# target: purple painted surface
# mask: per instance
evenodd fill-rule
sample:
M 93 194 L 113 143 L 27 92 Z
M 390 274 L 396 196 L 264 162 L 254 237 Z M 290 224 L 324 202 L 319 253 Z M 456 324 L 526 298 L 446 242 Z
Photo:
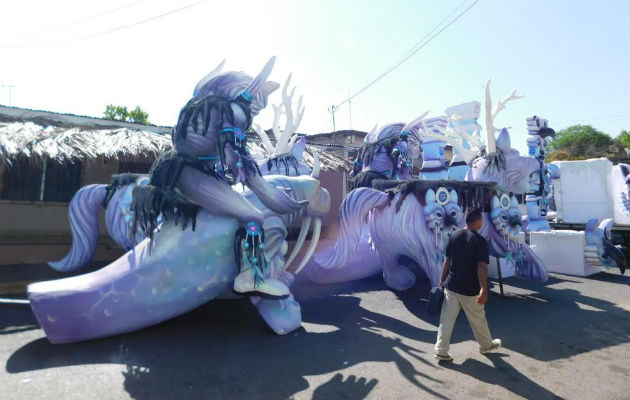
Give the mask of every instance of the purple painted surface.
M 373 275 L 381 271 L 388 286 L 397 290 L 406 290 L 415 284 L 416 276 L 408 267 L 400 263 L 401 255 L 411 259 L 419 266 L 434 286 L 438 286 L 445 249 L 448 237 L 453 230 L 464 226 L 463 214 L 457 203 L 457 197 L 453 190 L 450 195 L 451 201 L 444 205 L 437 203 L 434 192 L 427 192 L 424 206 L 413 196 L 407 196 L 397 212 L 396 207 L 400 194 L 396 194 L 390 203 L 386 194 L 368 188 L 359 188 L 350 193 L 342 203 L 339 222 L 339 238 L 334 244 L 317 252 L 305 271 L 307 278 L 316 283 L 329 283 L 349 281 Z M 531 251 L 528 245 L 517 243 L 521 217 L 515 198 L 508 200 L 508 204 L 501 206 L 499 198 L 495 196 L 492 200 L 492 212 L 483 214 L 484 224 L 479 233 L 488 240 L 490 255 L 507 259 L 515 264 L 516 275 L 522 278 L 537 281 L 546 281 L 548 276 L 544 262 Z
M 503 129 L 497 140 L 497 153 L 488 154 L 478 157 L 472 161 L 472 165 L 465 178 L 466 181 L 495 182 L 502 188 L 508 192 L 519 194 L 526 193 L 530 188 L 530 175 L 538 171 L 541 166 L 536 158 L 527 156 L 521 156 L 517 150 L 511 148 L 511 144 L 509 134 L 507 130 Z
M 75 342 L 124 333 L 150 326 L 193 309 L 231 288 L 236 271 L 233 248 L 233 238 L 238 225 L 235 219 L 213 217 L 205 211 L 200 211 L 196 233 L 167 222 L 155 236 L 153 246 L 149 253 L 150 241 L 146 239 L 113 263 L 95 272 L 59 280 L 34 283 L 27 287 L 32 309 L 50 341 L 54 343 Z
M 79 190 L 72 199 L 69 208 L 69 221 L 72 233 L 72 247 L 70 251 L 62 260 L 48 263 L 55 270 L 64 272 L 77 270 L 90 261 L 96 248 L 99 234 L 98 219 L 98 212 L 102 208 L 104 199 L 106 195 L 106 189 L 107 185 L 95 184 L 83 187 Z

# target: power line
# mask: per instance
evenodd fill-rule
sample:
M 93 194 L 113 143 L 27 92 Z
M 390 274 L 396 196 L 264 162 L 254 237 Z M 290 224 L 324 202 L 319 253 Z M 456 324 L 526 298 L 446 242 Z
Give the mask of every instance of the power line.
M 144 0 L 141 0 L 110 10 L 100 13 L 81 18 L 73 21 L 50 27 L 21 34 L 5 38 L 2 40 L 11 39 L 17 39 L 53 31 L 62 29 L 70 26 L 79 24 L 111 14 L 113 14 L 121 10 L 133 7 L 139 4 L 144 2 Z
M 420 45 L 436 30 L 454 14 L 469 0 L 464 0 L 455 8 L 437 24 L 427 34 L 414 44 L 410 50 L 401 57 L 402 58 L 406 57 L 409 55 Z
M 446 25 L 437 32 L 428 38 L 428 40 L 421 45 L 417 46 L 424 40 L 424 38 L 418 43 L 404 56 L 402 60 L 387 70 L 361 89 L 332 108 L 334 111 L 334 107 L 338 108 L 340 106 L 351 100 L 372 86 L 377 82 L 386 76 L 409 59 L 428 44 L 443 31 L 465 14 L 480 1 L 476 0 Z M 435 27 L 432 31 L 439 27 L 445 19 L 446 19 L 461 7 L 462 3 Z
M 203 3 L 205 3 L 209 0 L 202 0 L 197 2 L 171 10 L 162 14 L 132 23 L 120 26 L 103 31 L 74 38 L 53 42 L 32 44 L 20 45 L 4 45 L 0 44 L 0 47 L 31 47 L 52 45 L 68 43 L 85 39 L 99 36 L 144 24 L 175 13 L 191 8 L 195 7 Z

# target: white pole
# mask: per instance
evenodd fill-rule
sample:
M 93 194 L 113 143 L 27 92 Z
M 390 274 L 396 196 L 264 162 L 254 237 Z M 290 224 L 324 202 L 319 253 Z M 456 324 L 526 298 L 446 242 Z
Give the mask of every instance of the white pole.
M 351 101 L 349 101 L 349 121 L 350 129 L 352 129 L 352 109 L 351 105 L 352 105 Z

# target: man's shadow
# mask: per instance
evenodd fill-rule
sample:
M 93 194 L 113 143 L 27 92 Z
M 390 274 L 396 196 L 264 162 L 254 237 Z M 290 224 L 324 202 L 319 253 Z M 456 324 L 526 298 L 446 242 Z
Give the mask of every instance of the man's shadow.
M 310 387 L 305 377 L 326 374 L 365 362 L 393 362 L 408 382 L 436 398 L 446 398 L 429 387 L 440 382 L 427 373 L 419 372 L 410 360 L 423 363 L 430 368 L 438 368 L 429 354 L 425 354 L 396 338 L 387 337 L 382 334 L 387 331 L 409 339 L 431 343 L 436 333 L 423 330 L 393 318 L 361 308 L 359 297 L 347 295 L 332 295 L 325 298 L 310 298 L 301 300 L 304 323 L 325 324 L 325 328 L 315 325 L 309 333 L 303 328 L 284 336 L 277 336 L 270 332 L 248 300 L 216 300 L 192 312 L 154 327 L 130 334 L 82 343 L 52 346 L 44 337 L 34 341 L 17 350 L 7 361 L 6 370 L 10 373 L 88 364 L 113 363 L 125 365 L 124 388 L 135 399 L 198 397 L 211 398 L 287 398 Z M 335 378 L 315 389 L 314 398 L 364 398 L 378 382 L 373 379 L 349 376 Z
M 503 387 L 513 393 L 524 398 L 535 399 L 557 399 L 561 398 L 525 376 L 504 360 L 506 354 L 496 353 L 485 355 L 491 361 L 492 367 L 475 359 L 466 359 L 463 363 L 459 364 L 448 362 L 442 363 L 443 367 L 475 378 L 481 382 L 491 385 L 497 385 Z M 477 394 L 482 396 L 485 394 L 479 393 Z

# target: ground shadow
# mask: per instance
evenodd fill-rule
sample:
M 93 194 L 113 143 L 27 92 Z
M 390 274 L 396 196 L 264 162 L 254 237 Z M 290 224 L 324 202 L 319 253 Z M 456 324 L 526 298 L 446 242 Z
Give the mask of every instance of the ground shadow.
M 590 280 L 618 284 L 625 284 L 629 276 L 613 273 L 601 273 L 585 278 L 553 274 L 545 284 L 511 277 L 503 280 L 507 297 L 498 296 L 499 290 L 498 281 L 492 279 L 489 284 L 492 293 L 497 296 L 491 296 L 486 308 L 492 334 L 503 339 L 504 345 L 511 350 L 541 361 L 552 361 L 566 358 L 587 352 L 630 342 L 630 312 L 614 303 L 585 294 L 590 291 L 581 287 L 589 285 Z M 408 310 L 419 319 L 437 327 L 439 323 L 439 315 L 430 315 L 425 311 L 427 299 L 431 286 L 428 280 L 418 279 L 415 286 L 406 291 L 392 291 Z M 451 343 L 474 340 L 472 332 L 462 312 L 456 323 Z M 381 276 L 376 276 L 364 281 L 364 286 L 372 290 L 388 290 Z M 569 288 L 561 288 L 563 283 L 577 284 Z M 611 289 L 623 291 L 626 287 L 620 286 Z M 344 289 L 340 287 L 337 293 L 342 293 Z M 428 341 L 435 340 L 435 333 Z M 513 293 L 517 289 L 521 294 Z
M 504 345 L 511 350 L 541 361 L 552 361 L 566 358 L 587 352 L 630 342 L 630 312 L 609 301 L 587 295 L 588 289 L 581 290 L 581 286 L 588 286 L 590 281 L 625 284 L 629 276 L 605 272 L 584 278 L 554 274 L 544 283 L 530 281 L 512 277 L 504 279 L 505 296 L 500 298 L 498 280 L 489 280 L 492 295 L 486 309 L 492 334 L 503 339 Z M 428 296 L 431 286 L 430 282 L 419 275 L 415 286 L 406 291 L 392 291 L 411 314 L 435 327 L 439 326 L 439 315 L 428 314 L 425 310 Z M 381 276 L 375 276 L 355 283 L 356 289 L 351 284 L 337 284 L 336 294 L 352 293 L 356 290 L 388 290 Z M 452 338 L 452 344 L 475 339 L 464 315 L 460 312 Z M 573 284 L 577 289 L 559 288 L 565 283 Z M 623 291 L 625 287 L 617 286 L 611 289 Z M 436 340 L 434 334 L 427 342 Z M 522 294 L 516 294 L 514 288 Z
M 100 363 L 117 363 L 126 365 L 124 388 L 134 399 L 175 398 L 287 398 L 309 387 L 306 377 L 325 374 L 367 361 L 393 362 L 406 380 L 435 398 L 446 398 L 429 387 L 440 381 L 415 369 L 409 359 L 437 369 L 431 354 L 426 354 L 403 343 L 398 339 L 385 336 L 383 331 L 427 342 L 434 341 L 434 332 L 425 331 L 395 319 L 361 308 L 358 296 L 332 296 L 325 298 L 311 298 L 301 300 L 304 322 L 330 325 L 326 332 L 307 332 L 304 328 L 285 336 L 277 336 L 270 331 L 247 300 L 222 300 L 214 301 L 184 316 L 145 330 L 112 338 L 68 345 L 52 345 L 44 338 L 29 343 L 11 355 L 6 366 L 7 372 L 14 373 L 47 368 Z M 315 389 L 316 399 L 336 398 L 363 399 L 378 383 L 369 377 L 336 377 Z
M 39 329 L 39 325 L 38 325 L 35 317 L 31 311 L 30 306 L 26 304 L 8 304 L 4 303 L 0 305 L 0 311 L 2 314 L 2 318 L 0 318 L 0 335 L 6 335 L 35 329 Z
M 586 295 L 589 279 L 554 275 L 545 283 L 539 283 L 512 278 L 505 280 L 509 286 L 527 290 L 528 294 L 512 295 L 513 301 L 494 297 L 488 307 L 489 322 L 495 336 L 501 337 L 508 348 L 541 361 L 550 361 L 567 358 L 582 353 L 630 342 L 630 327 L 627 322 L 630 318 L 630 312 L 607 300 Z M 578 282 L 577 289 L 560 287 L 565 281 Z
M 386 315 L 370 311 L 360 306 L 360 299 L 352 293 L 387 290 L 381 276 L 346 284 L 307 287 L 297 291 L 305 324 L 327 325 L 329 329 L 302 329 L 285 336 L 277 336 L 270 331 L 247 300 L 216 300 L 190 313 L 146 330 L 112 338 L 68 345 L 52 345 L 44 338 L 32 342 L 17 350 L 7 361 L 6 370 L 11 373 L 86 364 L 113 363 L 126 365 L 124 387 L 134 399 L 169 398 L 287 398 L 310 387 L 305 377 L 331 373 L 364 362 L 392 362 L 408 382 L 434 397 L 445 398 L 429 387 L 440 382 L 427 373 L 419 372 L 409 360 L 422 363 L 430 370 L 437 368 L 432 356 L 409 346 L 395 336 L 433 344 L 436 332 L 422 329 Z M 581 285 L 588 286 L 588 279 L 554 276 L 545 284 L 506 278 L 507 291 L 520 291 L 510 300 L 492 297 L 487 309 L 493 335 L 503 339 L 506 348 L 541 361 L 552 361 L 630 341 L 629 312 L 613 303 L 586 295 Z M 527 379 L 502 359 L 491 358 L 498 372 L 472 359 L 451 368 L 476 377 L 481 381 L 506 383 L 501 377 L 513 380 L 505 386 L 514 393 L 531 398 L 543 398 L 555 395 Z M 316 388 L 315 393 L 319 397 L 362 399 L 378 384 L 367 377 L 336 377 Z M 396 293 L 402 303 L 416 316 L 437 325 L 438 317 L 426 315 L 423 301 L 430 285 L 421 281 L 413 290 Z M 472 334 L 464 317 L 460 315 L 453 337 L 453 343 L 471 340 Z M 16 313 L 27 313 L 16 318 L 31 318 L 29 309 L 15 308 Z M 570 289 L 561 287 L 567 283 L 573 284 Z
M 336 374 L 332 379 L 316 388 L 313 393 L 312 400 L 334 400 L 342 398 L 353 399 L 362 399 L 366 397 L 376 385 L 379 380 L 373 379 L 369 381 L 364 378 L 357 379 L 355 375 L 351 375 L 344 380 L 343 375 L 341 374 Z
M 623 274 L 617 273 L 615 269 L 610 269 L 599 273 L 595 274 L 588 277 L 588 279 L 606 282 L 622 284 L 626 285 L 630 284 L 630 270 L 628 270 Z
M 25 292 L 25 286 L 30 282 L 34 282 L 59 279 L 95 271 L 103 267 L 105 263 L 95 263 L 78 271 L 68 272 L 63 273 L 54 270 L 46 264 L 21 265 L 6 265 L 0 266 L 0 271 L 2 278 L 2 282 L 0 282 L 0 293 L 3 285 L 7 286 L 19 284 L 20 288 Z M 11 334 L 40 328 L 31 310 L 29 304 L 13 304 L 8 302 L 0 301 L 0 312 L 2 316 L 0 319 L 0 335 Z M 17 295 L 13 294 L 0 294 L 1 298 L 9 300 L 27 300 L 25 293 Z
M 515 394 L 524 398 L 545 400 L 543 399 L 560 399 L 562 398 L 531 380 L 517 370 L 508 362 L 503 359 L 507 357 L 507 355 L 499 353 L 485 355 L 491 361 L 492 367 L 475 359 L 466 359 L 463 363 L 459 364 L 449 362 L 441 363 L 443 367 L 465 374 L 489 385 L 498 385 Z M 488 396 L 487 393 L 478 393 L 471 388 L 469 394 L 469 398 L 484 398 Z

